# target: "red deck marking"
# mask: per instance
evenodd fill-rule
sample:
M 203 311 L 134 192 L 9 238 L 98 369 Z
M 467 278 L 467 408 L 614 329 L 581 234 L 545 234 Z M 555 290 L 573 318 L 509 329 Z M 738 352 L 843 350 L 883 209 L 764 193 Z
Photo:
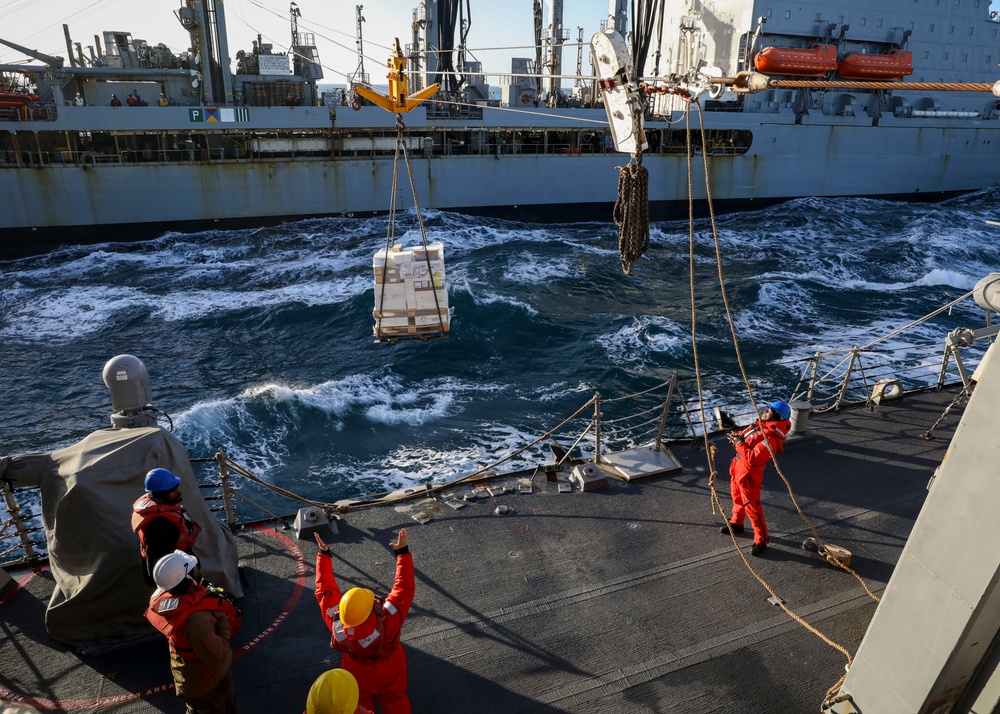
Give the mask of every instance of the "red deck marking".
M 237 659 L 268 637 L 278 628 L 296 606 L 301 596 L 306 580 L 306 567 L 303 552 L 293 540 L 271 528 L 260 526 L 251 526 L 253 530 L 270 535 L 282 543 L 292 555 L 295 562 L 295 586 L 284 607 L 272 623 L 234 653 L 233 660 Z
M 116 695 L 99 697 L 89 699 L 57 700 L 38 698 L 16 692 L 0 684 L 0 700 L 9 703 L 24 704 L 45 711 L 71 711 L 112 706 L 142 699 L 174 689 L 173 684 L 169 683 L 147 688 L 139 692 L 128 692 Z M 284 545 L 292 556 L 295 563 L 295 580 L 292 592 L 281 610 L 272 623 L 234 653 L 234 660 L 246 653 L 275 632 L 280 625 L 285 621 L 300 600 L 306 582 L 306 566 L 304 556 L 301 550 L 293 540 L 271 528 L 262 526 L 251 526 L 252 530 L 271 536 Z M 1 607 L 16 592 L 41 570 L 28 574 L 0 604 Z
M 23 587 L 33 578 L 48 568 L 48 564 L 36 569 L 34 569 L 20 580 L 16 584 L 12 590 L 0 601 L 0 606 L 3 606 L 17 591 Z

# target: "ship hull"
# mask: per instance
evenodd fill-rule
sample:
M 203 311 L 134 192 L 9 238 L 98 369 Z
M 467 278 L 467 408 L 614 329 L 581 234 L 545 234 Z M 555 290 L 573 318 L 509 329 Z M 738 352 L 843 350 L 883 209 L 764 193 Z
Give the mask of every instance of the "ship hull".
M 0 166 L 0 223 L 4 228 L 4 253 L 37 253 L 53 242 L 75 242 L 156 235 L 166 231 L 258 225 L 305 217 L 379 215 L 388 211 L 393 177 L 392 155 L 375 157 L 295 160 L 187 162 L 120 165 L 46 165 L 34 167 Z M 930 199 L 1000 185 L 1000 142 L 993 141 L 997 128 L 982 120 L 937 121 L 883 116 L 876 127 L 870 117 L 807 117 L 799 124 L 783 114 L 754 117 L 750 147 L 742 154 L 723 153 L 709 157 L 712 196 L 717 210 L 738 210 L 798 197 L 866 196 L 888 198 Z M 527 155 L 520 153 L 428 157 L 418 152 L 410 160 L 420 207 L 525 220 L 589 221 L 609 219 L 617 194 L 618 169 L 628 158 L 616 153 Z M 687 161 L 683 146 L 670 153 L 650 152 L 642 160 L 649 173 L 649 195 L 653 219 L 686 216 L 688 208 Z M 717 131 L 747 130 L 746 115 L 720 114 L 712 126 Z M 701 213 L 706 196 L 702 156 L 696 155 L 693 193 Z M 398 206 L 403 209 L 414 206 L 405 167 L 400 165 Z

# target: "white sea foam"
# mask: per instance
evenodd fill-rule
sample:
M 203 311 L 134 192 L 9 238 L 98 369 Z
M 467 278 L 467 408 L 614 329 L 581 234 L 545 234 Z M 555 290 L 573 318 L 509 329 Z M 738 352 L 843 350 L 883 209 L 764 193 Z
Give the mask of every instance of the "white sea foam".
M 395 374 L 352 376 L 304 387 L 275 383 L 254 385 L 235 398 L 200 402 L 173 418 L 181 439 L 194 450 L 211 453 L 220 448 L 234 457 L 239 453 L 250 467 L 264 472 L 279 466 L 288 458 L 287 440 L 304 423 L 313 428 L 332 430 L 330 436 L 344 429 L 347 421 L 363 420 L 376 426 L 417 425 L 440 420 L 455 413 L 473 394 L 496 391 L 502 387 L 489 383 L 469 383 L 450 377 L 426 380 L 416 384 L 406 383 Z
M 370 282 L 367 278 L 352 277 L 321 282 L 292 284 L 282 288 L 252 291 L 200 291 L 188 294 L 173 293 L 164 299 L 148 296 L 150 307 L 155 306 L 154 316 L 167 321 L 187 321 L 235 311 L 264 308 L 297 303 L 310 306 L 338 304 L 354 298 L 370 289 Z
M 173 290 L 159 295 L 136 288 L 81 284 L 61 291 L 32 290 L 22 286 L 14 292 L 6 291 L 3 299 L 6 319 L 0 330 L 0 336 L 31 342 L 46 342 L 65 343 L 107 328 L 126 315 L 147 311 L 154 317 L 168 322 L 192 320 L 236 311 L 298 303 L 310 306 L 339 304 L 352 299 L 371 289 L 369 277 L 352 276 L 328 279 L 321 282 L 289 282 L 285 287 L 255 290 Z
M 65 290 L 24 292 L 17 304 L 8 306 L 5 323 L 0 330 L 0 337 L 31 343 L 41 341 L 63 343 L 106 328 L 122 314 L 142 309 L 142 298 L 129 288 L 98 286 L 82 286 Z
M 359 468 L 352 465 L 351 474 L 355 480 L 367 483 L 378 483 L 387 490 L 425 483 L 443 483 L 468 475 L 511 455 L 540 436 L 527 433 L 512 426 L 500 423 L 478 424 L 468 432 L 470 437 L 462 446 L 442 449 L 423 446 L 400 445 L 387 454 L 384 459 Z M 550 458 L 543 444 L 503 462 L 497 469 L 505 471 L 526 468 Z
M 511 280 L 521 284 L 544 284 L 556 279 L 581 277 L 583 273 L 579 265 L 574 263 L 569 257 L 543 259 L 525 251 L 518 251 L 509 258 L 503 274 L 506 280 Z
M 601 345 L 612 362 L 637 368 L 641 368 L 655 359 L 658 364 L 665 358 L 681 358 L 690 344 L 690 329 L 666 318 L 655 316 L 639 316 L 613 333 L 598 336 L 597 341 Z
M 511 297 L 507 294 L 479 287 L 474 287 L 470 279 L 459 272 L 450 286 L 453 291 L 468 293 L 476 305 L 504 304 L 522 310 L 530 315 L 537 315 L 538 311 L 533 307 L 525 302 Z

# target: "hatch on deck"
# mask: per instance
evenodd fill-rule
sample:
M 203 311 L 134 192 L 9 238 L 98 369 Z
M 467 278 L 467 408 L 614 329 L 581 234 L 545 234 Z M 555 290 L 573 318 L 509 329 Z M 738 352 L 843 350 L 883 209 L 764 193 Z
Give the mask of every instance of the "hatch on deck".
M 680 470 L 681 466 L 668 449 L 654 450 L 653 446 L 643 446 L 618 452 L 601 455 L 601 465 L 609 468 L 620 475 L 622 479 L 629 482 L 640 479 L 669 473 Z

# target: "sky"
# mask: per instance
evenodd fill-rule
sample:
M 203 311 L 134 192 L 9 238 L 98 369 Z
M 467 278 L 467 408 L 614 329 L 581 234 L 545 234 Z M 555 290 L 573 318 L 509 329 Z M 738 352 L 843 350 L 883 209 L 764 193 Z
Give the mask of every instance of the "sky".
M 163 43 L 177 53 L 189 48 L 188 35 L 174 16 L 180 0 L 0 0 L 0 38 L 52 55 L 67 56 L 62 24 L 68 24 L 72 41 L 93 46 L 93 37 L 107 30 L 126 31 L 152 45 Z M 324 69 L 323 84 L 344 84 L 358 66 L 356 35 L 356 5 L 363 5 L 364 66 L 373 84 L 382 84 L 393 38 L 397 36 L 404 51 L 412 36 L 410 28 L 418 0 L 377 0 L 345 2 L 326 0 L 296 0 L 300 13 L 299 32 L 313 32 Z M 534 57 L 533 38 L 532 0 L 470 0 L 471 23 L 468 38 L 472 58 L 480 60 L 487 72 L 510 71 L 510 57 Z M 288 0 L 225 0 L 230 53 L 234 57 L 240 48 L 249 52 L 258 33 L 278 51 L 286 51 L 291 37 Z M 585 44 L 599 30 L 608 13 L 608 0 L 564 0 L 564 27 L 574 42 L 582 26 Z M 575 74 L 577 55 L 575 46 L 563 50 L 563 74 Z M 0 63 L 23 62 L 24 54 L 0 44 Z M 583 57 L 584 75 L 590 72 L 590 50 L 585 45 Z

